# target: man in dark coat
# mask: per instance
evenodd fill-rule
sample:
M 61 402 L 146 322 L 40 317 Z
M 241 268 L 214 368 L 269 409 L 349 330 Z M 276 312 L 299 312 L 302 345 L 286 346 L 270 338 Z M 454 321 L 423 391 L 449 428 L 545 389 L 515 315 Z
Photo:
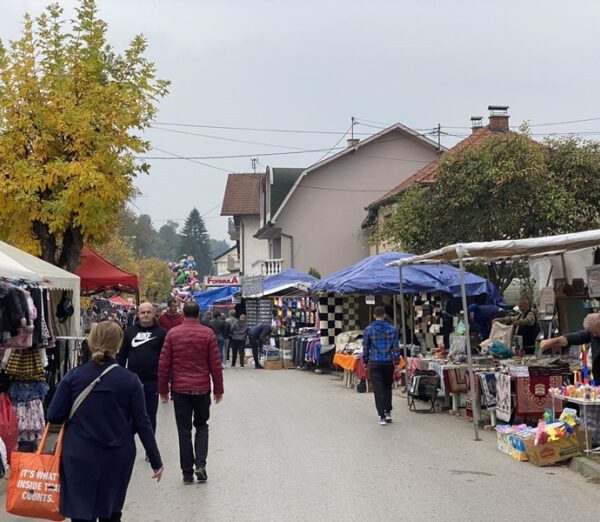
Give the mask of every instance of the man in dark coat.
M 256 369 L 261 369 L 265 368 L 259 363 L 259 348 L 263 346 L 267 339 L 275 330 L 270 323 L 264 322 L 256 325 L 249 329 L 248 334 L 250 345 L 251 346 Z
M 206 462 L 208 451 L 208 421 L 210 413 L 211 388 L 214 394 L 215 404 L 221 402 L 224 393 L 222 365 L 215 334 L 212 330 L 198 323 L 199 308 L 197 303 L 189 302 L 184 305 L 184 323 L 170 330 L 166 337 L 159 364 L 159 391 L 162 402 L 167 403 L 169 399 L 169 382 L 173 400 L 179 441 L 180 461 L 184 484 L 193 484 L 194 468 L 197 480 L 202 483 L 207 481 Z M 196 431 L 192 445 L 192 420 Z
M 156 418 L 158 407 L 158 362 L 167 331 L 160 326 L 154 317 L 153 303 L 145 302 L 138 307 L 138 322 L 125 330 L 123 344 L 118 355 L 119 364 L 125 366 L 139 377 L 143 385 L 147 412 L 150 418 L 154 432 L 156 432 Z

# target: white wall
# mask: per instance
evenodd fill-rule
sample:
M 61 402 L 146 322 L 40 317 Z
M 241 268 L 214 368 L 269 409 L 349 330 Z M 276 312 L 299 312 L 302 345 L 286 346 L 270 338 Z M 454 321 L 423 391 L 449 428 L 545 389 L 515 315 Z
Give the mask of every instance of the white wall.
M 313 266 L 324 276 L 369 256 L 368 240 L 361 229 L 361 224 L 366 214 L 364 208 L 438 156 L 436 150 L 400 131 L 395 131 L 306 175 L 278 217 L 275 226 L 281 227 L 283 232 L 294 237 L 294 268 L 305 272 Z M 291 266 L 290 239 L 283 237 L 281 251 L 286 268 Z M 332 188 L 337 190 L 324 190 L 313 187 Z
M 257 215 L 253 216 L 242 216 L 240 226 L 240 252 L 241 260 L 240 267 L 244 276 L 252 275 L 252 264 L 260 260 L 264 260 L 269 258 L 269 250 L 268 241 L 264 240 L 260 240 L 253 237 L 255 233 L 259 230 L 260 216 Z

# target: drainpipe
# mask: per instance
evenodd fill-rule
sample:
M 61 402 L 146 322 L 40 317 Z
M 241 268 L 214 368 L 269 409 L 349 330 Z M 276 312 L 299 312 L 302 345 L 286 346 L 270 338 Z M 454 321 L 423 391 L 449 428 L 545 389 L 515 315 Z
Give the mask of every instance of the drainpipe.
M 281 233 L 280 232 L 281 237 L 284 237 L 290 239 L 291 249 L 291 267 L 289 268 L 295 268 L 294 259 L 294 240 L 293 236 L 287 234 Z

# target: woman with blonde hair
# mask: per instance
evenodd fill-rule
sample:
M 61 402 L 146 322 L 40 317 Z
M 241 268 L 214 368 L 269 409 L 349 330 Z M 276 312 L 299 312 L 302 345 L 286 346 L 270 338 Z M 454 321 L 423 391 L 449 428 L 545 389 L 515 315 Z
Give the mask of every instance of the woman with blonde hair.
M 48 411 L 47 420 L 55 425 L 66 422 L 61 461 L 61 514 L 75 522 L 96 521 L 119 522 L 136 455 L 134 435 L 138 434 L 148 456 L 154 473 L 152 477 L 159 481 L 163 472 L 163 466 L 146 409 L 142 384 L 137 376 L 117 363 L 115 357 L 121 345 L 123 334 L 121 328 L 115 322 L 103 322 L 96 325 L 90 333 L 88 341 L 92 360 L 67 373 L 60 383 Z M 83 400 L 71 419 L 68 414 L 82 392 L 93 382 L 97 382 L 91 392 Z

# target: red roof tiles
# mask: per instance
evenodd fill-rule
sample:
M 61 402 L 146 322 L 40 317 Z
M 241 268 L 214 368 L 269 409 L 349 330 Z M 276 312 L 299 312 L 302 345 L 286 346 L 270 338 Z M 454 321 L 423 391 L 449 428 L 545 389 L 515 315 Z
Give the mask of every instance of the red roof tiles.
M 253 215 L 260 214 L 260 183 L 265 174 L 229 174 L 226 187 L 221 211 L 221 215 Z

